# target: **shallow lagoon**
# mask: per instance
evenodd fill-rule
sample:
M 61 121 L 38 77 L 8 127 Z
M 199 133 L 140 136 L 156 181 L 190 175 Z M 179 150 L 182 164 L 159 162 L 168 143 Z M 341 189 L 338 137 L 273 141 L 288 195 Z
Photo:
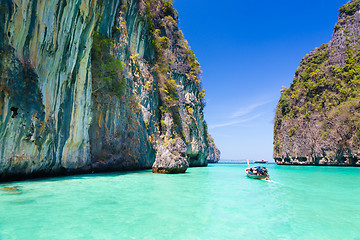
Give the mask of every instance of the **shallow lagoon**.
M 9 186 L 17 186 L 21 192 L 0 191 L 0 240 L 17 239 L 246 239 L 360 239 L 360 168 L 292 166 L 279 166 L 272 164 L 268 166 L 272 181 L 268 182 L 246 178 L 244 171 L 246 164 L 212 164 L 205 168 L 190 168 L 184 175 L 159 175 L 146 171 L 119 173 L 85 175 L 0 184 L 0 187 Z

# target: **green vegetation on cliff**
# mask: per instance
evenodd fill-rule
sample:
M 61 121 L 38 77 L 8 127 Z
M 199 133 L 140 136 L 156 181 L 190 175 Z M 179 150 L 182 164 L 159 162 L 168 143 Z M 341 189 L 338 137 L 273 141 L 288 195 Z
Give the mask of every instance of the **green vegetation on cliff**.
M 360 8 L 360 0 L 355 0 L 341 7 L 338 22 L 335 27 L 333 38 L 328 44 L 324 44 L 304 57 L 295 73 L 294 80 L 289 89 L 283 89 L 276 111 L 274 133 L 274 159 L 295 158 L 304 159 L 318 165 L 320 161 L 333 163 L 343 158 L 351 158 L 347 164 L 352 164 L 360 150 L 360 104 L 360 38 L 358 30 L 359 26 L 359 16 L 355 14 Z
M 110 53 L 110 49 L 113 44 L 112 40 L 106 37 L 102 34 L 96 31 L 93 36 L 93 44 L 91 54 L 92 72 L 93 88 L 93 92 L 100 90 L 102 90 L 118 97 L 120 97 L 124 92 L 126 81 L 124 77 L 122 72 L 123 68 L 121 61 L 117 59 Z
M 177 25 L 178 19 L 178 13 L 173 7 L 172 2 L 168 1 L 159 1 L 147 0 L 145 3 L 145 15 L 150 33 L 152 38 L 152 42 L 155 52 L 155 71 L 159 79 L 162 86 L 160 90 L 167 106 L 175 105 L 177 99 L 175 89 L 173 88 L 174 84 L 174 80 L 166 76 L 171 75 L 173 70 L 171 66 L 176 60 L 170 57 L 169 56 L 168 51 L 174 49 L 177 51 L 180 56 L 187 79 L 194 82 L 198 87 L 199 95 L 203 100 L 205 92 L 201 90 L 200 81 L 200 65 L 196 58 L 194 53 L 190 48 L 182 33 L 182 31 L 178 29 Z M 159 15 L 164 21 L 158 21 Z
M 184 138 L 182 127 L 180 124 L 179 99 L 177 85 L 182 83 L 177 79 L 180 75 L 185 76 L 185 83 L 194 85 L 195 95 L 199 99 L 201 111 L 205 104 L 204 99 L 205 95 L 205 91 L 201 89 L 200 70 L 200 64 L 196 59 L 195 55 L 184 38 L 182 31 L 177 27 L 178 19 L 178 14 L 171 1 L 163 1 L 145 0 L 145 16 L 152 41 L 152 45 L 155 53 L 154 64 L 154 73 L 159 83 L 159 93 L 162 107 L 160 112 L 163 116 L 166 113 L 170 113 L 177 128 L 175 135 Z M 174 56 L 174 51 L 178 55 Z M 191 115 L 195 112 L 193 111 Z
M 329 48 L 326 43 L 303 59 L 300 66 L 295 73 L 295 78 L 290 88 L 285 91 L 282 95 L 278 105 L 279 114 L 284 118 L 289 118 L 306 117 L 309 112 L 324 111 L 328 111 L 343 102 L 350 101 L 354 98 L 359 97 L 360 87 L 360 52 L 348 39 L 346 46 L 347 49 L 344 61 L 344 66 L 334 65 L 328 65 L 329 55 Z
M 343 6 L 339 9 L 340 13 L 340 16 L 346 15 L 348 16 L 352 16 L 360 7 L 360 0 L 354 0 Z

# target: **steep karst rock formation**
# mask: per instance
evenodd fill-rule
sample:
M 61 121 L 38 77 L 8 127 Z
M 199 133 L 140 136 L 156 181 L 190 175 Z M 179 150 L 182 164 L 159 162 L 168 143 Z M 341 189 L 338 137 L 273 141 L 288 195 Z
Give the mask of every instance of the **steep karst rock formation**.
M 142 169 L 147 168 L 159 169 L 155 162 L 163 162 L 161 151 L 165 149 L 173 156 L 177 156 L 181 164 L 166 163 L 183 172 L 189 166 L 207 166 L 208 145 L 206 125 L 203 118 L 204 92 L 201 88 L 199 64 L 177 26 L 178 14 L 169 0 L 2 0 L 0 6 L 0 179 L 86 172 Z M 180 145 L 168 148 L 168 143 Z M 184 152 L 170 152 L 179 149 Z
M 295 73 L 294 81 L 288 89 L 282 89 L 282 94 L 276 110 L 274 133 L 274 158 L 277 164 L 335 165 L 354 166 L 360 166 L 360 0 L 354 0 L 341 7 L 339 17 L 334 29 L 333 38 L 328 44 L 324 44 L 304 57 Z
M 221 151 L 220 153 L 220 151 L 215 144 L 214 140 L 210 134 L 208 134 L 209 150 L 209 154 L 207 158 L 208 163 L 215 163 L 219 162 L 220 158 Z

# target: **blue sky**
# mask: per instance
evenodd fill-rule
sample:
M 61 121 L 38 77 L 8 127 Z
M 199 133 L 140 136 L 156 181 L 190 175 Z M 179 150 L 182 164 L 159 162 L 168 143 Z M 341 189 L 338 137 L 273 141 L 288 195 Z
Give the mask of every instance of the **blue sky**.
M 260 0 L 254 1 L 230 0 L 225 1 L 205 0 L 174 0 L 174 7 L 178 10 L 180 17 L 179 25 L 201 64 L 203 87 L 206 91 L 207 105 L 205 109 L 205 118 L 209 126 L 209 130 L 222 153 L 221 158 L 235 160 L 249 159 L 253 160 L 260 159 L 272 160 L 273 140 L 273 121 L 277 102 L 280 97 L 280 90 L 282 86 L 288 87 L 293 79 L 294 73 L 303 56 L 322 44 L 330 41 L 340 6 L 346 3 L 346 0 L 317 0 L 287 1 L 283 0 L 271 1 Z

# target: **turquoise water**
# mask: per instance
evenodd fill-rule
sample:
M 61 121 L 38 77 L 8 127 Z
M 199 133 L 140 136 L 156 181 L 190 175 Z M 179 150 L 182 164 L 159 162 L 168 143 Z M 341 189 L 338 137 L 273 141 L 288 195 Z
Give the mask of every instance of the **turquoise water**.
M 268 166 L 272 182 L 249 179 L 244 174 L 245 164 L 213 164 L 206 168 L 192 168 L 182 175 L 159 175 L 147 171 L 120 173 L 86 175 L 2 184 L 0 186 L 17 186 L 20 192 L 0 191 L 0 240 L 17 239 L 172 239 L 329 239 L 360 239 L 360 168 L 279 166 L 273 165 Z

